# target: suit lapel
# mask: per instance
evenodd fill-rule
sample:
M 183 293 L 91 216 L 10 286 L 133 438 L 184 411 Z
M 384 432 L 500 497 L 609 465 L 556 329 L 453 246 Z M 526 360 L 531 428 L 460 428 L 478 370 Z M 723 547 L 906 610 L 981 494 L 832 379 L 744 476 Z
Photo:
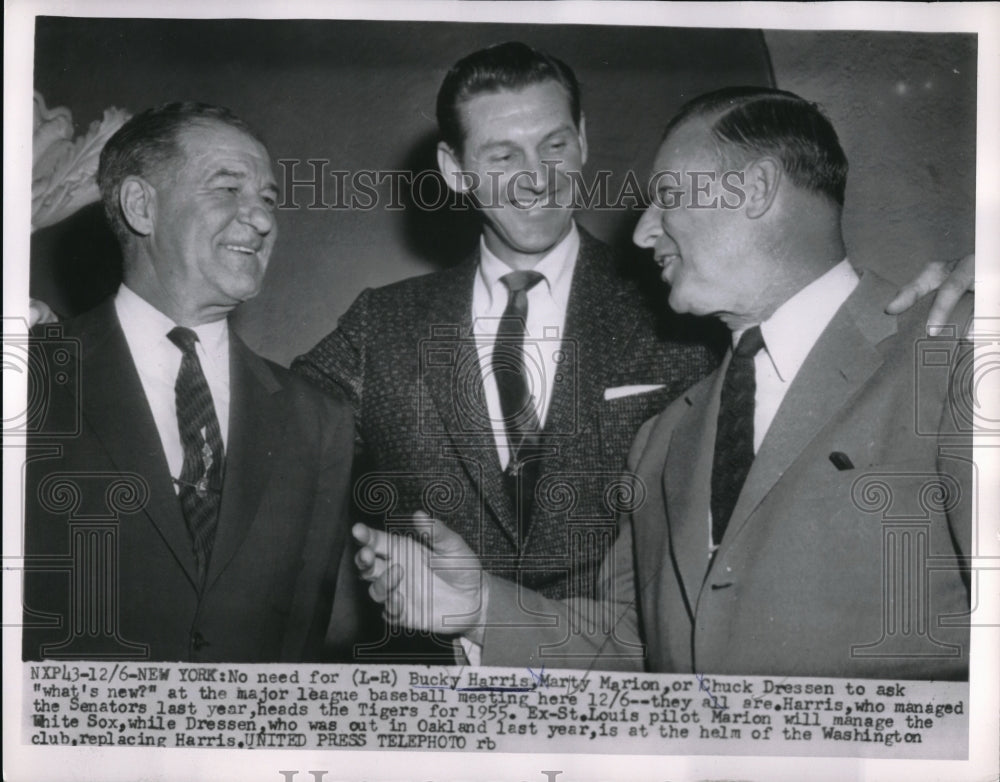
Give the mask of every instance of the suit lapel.
M 438 330 L 447 330 L 447 336 L 455 340 L 457 351 L 452 364 L 454 372 L 424 372 L 421 379 L 441 418 L 450 440 L 449 445 L 441 444 L 442 455 L 457 458 L 482 496 L 485 503 L 512 541 L 519 543 L 520 535 L 512 502 L 507 493 L 490 423 L 472 325 L 472 292 L 479 259 L 478 252 L 450 274 L 442 275 L 435 299 L 427 304 L 427 321 L 416 325 L 414 333 L 419 340 L 429 338 Z
M 229 563 L 245 538 L 256 516 L 261 496 L 268 482 L 274 456 L 277 451 L 288 407 L 280 404 L 282 388 L 265 362 L 245 345 L 234 332 L 230 331 L 230 377 L 231 399 L 225 472 L 218 526 L 206 580 L 206 588 L 210 587 Z
M 730 357 L 728 355 L 719 370 L 697 384 L 684 395 L 683 402 L 689 407 L 677 424 L 670 442 L 663 477 L 668 526 L 675 565 L 681 574 L 688 609 L 693 619 L 698 596 L 708 568 L 711 477 L 716 427 L 722 381 Z
M 882 357 L 875 346 L 895 331 L 895 318 L 884 314 L 884 303 L 890 300 L 893 288 L 875 275 L 865 271 L 856 289 L 837 313 L 807 357 L 787 392 L 756 456 L 732 515 L 729 527 L 732 533 L 726 535 L 726 544 L 731 543 L 758 505 L 819 432 L 882 364 Z
M 635 330 L 634 302 L 627 299 L 604 246 L 580 228 L 580 251 L 574 268 L 563 338 L 564 349 L 571 342 L 563 372 L 571 381 L 555 386 L 544 430 L 543 445 L 558 446 L 561 434 L 578 436 L 595 421 L 594 412 L 601 401 L 606 382 L 616 367 L 612 358 L 620 354 Z M 478 360 L 472 339 L 472 291 L 479 258 L 477 254 L 441 281 L 435 301 L 428 306 L 428 320 L 417 333 L 429 337 L 432 328 L 444 325 L 455 330 L 459 345 L 456 367 L 468 370 L 468 377 L 455 378 L 447 373 L 426 373 L 424 383 L 452 439 L 452 446 L 509 538 L 523 546 L 513 505 L 507 493 L 488 416 Z M 559 456 L 542 461 L 541 475 L 560 469 Z M 469 413 L 484 421 L 482 428 L 470 433 Z M 456 324 L 456 313 L 462 314 Z
M 554 435 L 567 434 L 578 436 L 597 420 L 593 413 L 602 400 L 607 381 L 616 368 L 615 357 L 621 355 L 636 327 L 635 302 L 626 296 L 612 266 L 607 249 L 580 227 L 580 247 L 571 284 L 563 337 L 563 351 L 568 360 L 561 370 L 570 382 L 555 385 L 544 430 Z M 545 460 L 549 470 L 557 468 L 559 459 Z
M 140 380 L 114 309 L 113 299 L 109 299 L 96 309 L 78 320 L 79 328 L 72 336 L 78 336 L 82 342 L 81 373 L 82 412 L 118 470 L 138 474 L 148 484 L 149 498 L 143 510 L 192 583 L 196 585 L 196 566 L 191 541 L 171 479 L 169 469 L 157 429 Z

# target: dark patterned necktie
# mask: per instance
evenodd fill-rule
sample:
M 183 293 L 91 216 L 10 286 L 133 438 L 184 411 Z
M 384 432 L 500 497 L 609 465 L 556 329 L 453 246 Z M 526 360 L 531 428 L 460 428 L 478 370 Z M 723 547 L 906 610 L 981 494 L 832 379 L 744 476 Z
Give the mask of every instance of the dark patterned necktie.
M 203 587 L 216 532 L 221 496 L 224 455 L 220 428 L 211 394 L 195 349 L 198 337 L 192 330 L 177 326 L 166 335 L 182 351 L 183 356 L 175 385 L 176 410 L 184 457 L 181 475 L 177 481 L 182 511 L 191 536 L 198 571 L 199 587 Z
M 499 324 L 491 361 L 510 451 L 510 459 L 507 470 L 508 488 L 517 496 L 518 475 L 520 477 L 520 501 L 518 511 L 523 526 L 528 519 L 537 473 L 538 459 L 523 461 L 537 443 L 540 429 L 537 410 L 530 390 L 531 386 L 524 360 L 524 345 L 525 325 L 528 309 L 527 292 L 545 278 L 540 273 L 526 270 L 508 273 L 499 279 L 509 291 L 507 306 Z
M 753 326 L 741 336 L 725 375 L 721 395 L 711 481 L 712 539 L 718 545 L 721 541 L 754 458 L 754 404 L 756 387 L 754 356 L 765 345 L 759 326 Z

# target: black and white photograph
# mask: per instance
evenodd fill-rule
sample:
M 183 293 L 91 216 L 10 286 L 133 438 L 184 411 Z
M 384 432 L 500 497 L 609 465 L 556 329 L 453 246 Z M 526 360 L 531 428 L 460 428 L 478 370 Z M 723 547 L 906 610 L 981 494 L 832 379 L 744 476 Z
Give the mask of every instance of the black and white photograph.
M 1000 318 L 998 4 L 681 4 L 628 2 L 266 3 L 72 3 L 25 0 L 6 3 L 4 306 L 4 768 L 9 779 L 499 780 L 682 779 L 990 779 L 998 770 L 1000 544 L 998 476 Z

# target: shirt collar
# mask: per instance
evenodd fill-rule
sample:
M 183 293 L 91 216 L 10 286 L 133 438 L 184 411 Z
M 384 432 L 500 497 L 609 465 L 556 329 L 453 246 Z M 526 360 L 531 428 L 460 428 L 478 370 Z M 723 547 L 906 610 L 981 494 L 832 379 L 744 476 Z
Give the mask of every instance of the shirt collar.
M 571 278 L 575 265 L 580 245 L 579 232 L 573 220 L 567 236 L 554 246 L 532 269 L 543 275 L 544 282 L 550 295 L 560 299 L 562 291 L 568 300 L 568 286 L 562 283 Z M 500 281 L 501 277 L 514 270 L 487 248 L 484 237 L 481 237 L 479 273 L 489 295 L 491 307 L 496 293 L 500 293 L 504 302 L 507 298 L 507 289 Z M 566 302 L 560 303 L 564 309 Z
M 780 306 L 769 319 L 760 324 L 766 351 L 780 379 L 788 383 L 795 376 L 813 347 L 837 311 L 854 290 L 859 280 L 858 275 L 846 258 L 799 291 Z M 732 334 L 734 346 L 744 330 Z
M 115 298 L 115 305 L 123 330 L 138 344 L 154 344 L 160 339 L 169 341 L 166 335 L 177 325 L 167 316 L 123 283 L 119 288 Z M 228 327 L 226 318 L 193 327 L 206 356 L 213 360 L 220 360 L 226 356 L 228 349 Z

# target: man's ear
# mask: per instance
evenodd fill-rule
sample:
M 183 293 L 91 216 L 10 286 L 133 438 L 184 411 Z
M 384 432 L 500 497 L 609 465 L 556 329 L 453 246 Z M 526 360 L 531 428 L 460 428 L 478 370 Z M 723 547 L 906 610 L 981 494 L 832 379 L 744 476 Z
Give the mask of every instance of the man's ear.
M 472 174 L 463 170 L 456 153 L 446 142 L 440 141 L 437 147 L 437 160 L 439 169 L 448 187 L 456 193 L 463 194 L 474 186 Z
M 587 142 L 585 116 L 581 111 L 578 134 L 578 138 L 581 151 L 581 165 L 586 164 L 588 156 L 588 146 Z
M 129 176 L 122 182 L 119 192 L 119 203 L 125 221 L 134 232 L 142 236 L 147 236 L 152 232 L 155 221 L 156 197 L 154 188 L 143 178 L 136 176 Z
M 746 168 L 745 191 L 746 195 L 745 210 L 748 217 L 754 219 L 761 217 L 769 210 L 776 196 L 783 177 L 783 169 L 779 161 L 772 157 L 765 156 L 754 161 Z

